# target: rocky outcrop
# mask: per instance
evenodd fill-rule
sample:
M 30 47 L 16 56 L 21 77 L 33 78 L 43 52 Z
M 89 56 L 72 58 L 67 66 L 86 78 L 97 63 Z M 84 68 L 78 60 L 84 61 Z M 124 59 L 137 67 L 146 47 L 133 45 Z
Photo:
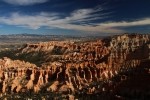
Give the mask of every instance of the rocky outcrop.
M 92 94 L 98 92 L 106 91 L 110 87 L 112 87 L 110 80 L 118 75 L 123 72 L 127 72 L 139 66 L 143 60 L 149 60 L 150 56 L 150 39 L 148 35 L 141 35 L 135 34 L 131 35 L 126 34 L 119 36 L 115 36 L 110 39 L 99 40 L 95 41 L 78 43 L 62 41 L 56 42 L 46 42 L 35 44 L 26 44 L 23 48 L 19 49 L 15 56 L 21 56 L 27 54 L 31 58 L 36 52 L 37 56 L 35 57 L 39 57 L 38 54 L 43 52 L 41 66 L 37 66 L 24 61 L 14 60 L 14 61 L 8 58 L 0 59 L 1 66 L 0 71 L 0 83 L 1 87 L 0 92 L 3 93 L 7 93 L 10 91 L 13 93 L 26 92 L 30 91 L 36 93 L 38 93 L 42 91 L 49 92 L 61 93 L 74 94 L 79 93 L 83 91 L 88 94 Z M 127 79 L 126 75 L 120 77 L 121 82 Z M 54 61 L 49 58 L 54 57 L 59 58 Z M 105 82 L 110 82 L 109 86 L 105 87 Z

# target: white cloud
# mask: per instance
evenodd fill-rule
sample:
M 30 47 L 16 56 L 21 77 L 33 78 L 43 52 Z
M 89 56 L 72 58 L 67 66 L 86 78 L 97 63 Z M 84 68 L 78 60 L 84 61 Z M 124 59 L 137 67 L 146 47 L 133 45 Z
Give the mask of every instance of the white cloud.
M 105 18 L 106 16 L 107 18 L 109 13 L 102 13 L 101 14 L 102 9 L 95 10 L 93 9 L 80 9 L 75 11 L 74 11 L 68 16 L 64 18 L 62 18 L 56 13 L 47 13 L 43 12 L 38 14 L 39 15 L 26 15 L 18 13 L 12 13 L 11 16 L 7 17 L 4 16 L 0 17 L 0 23 L 3 24 L 11 25 L 15 25 L 19 27 L 24 27 L 32 29 L 37 29 L 41 27 L 47 27 L 51 29 L 54 28 L 66 29 L 84 31 L 90 32 L 107 33 L 122 33 L 126 31 L 117 27 L 127 27 L 143 25 L 150 25 L 150 18 L 145 18 L 137 20 L 130 21 L 112 22 L 105 22 L 97 24 L 98 23 L 92 23 L 92 20 L 96 21 Z M 101 13 L 97 13 L 98 12 L 99 12 Z M 76 23 L 78 24 L 75 24 Z
M 111 22 L 99 24 L 102 26 L 109 27 L 127 27 L 131 26 L 129 27 L 133 26 L 137 26 L 146 25 L 150 25 L 150 18 L 145 18 L 141 19 L 128 22 L 130 21 L 127 21 L 115 22 Z
M 31 5 L 35 4 L 44 3 L 48 1 L 49 0 L 3 0 L 4 2 L 15 5 Z
M 24 27 L 27 27 L 33 29 L 37 29 L 43 26 L 45 26 L 51 28 L 58 28 L 69 29 L 82 30 L 87 29 L 84 27 L 89 27 L 89 28 L 91 27 L 85 24 L 83 25 L 82 26 L 81 23 L 91 22 L 89 21 L 101 19 L 106 17 L 107 15 L 107 13 L 103 14 L 95 13 L 103 10 L 101 9 L 96 10 L 90 9 L 81 9 L 74 11 L 68 16 L 64 18 L 60 18 L 58 13 L 47 13 L 43 12 L 37 15 L 25 15 L 18 13 L 12 13 L 9 17 L 5 17 L 5 16 L 0 17 L 0 22 L 4 24 L 13 25 Z M 79 23 L 81 25 L 72 24 L 76 22 Z

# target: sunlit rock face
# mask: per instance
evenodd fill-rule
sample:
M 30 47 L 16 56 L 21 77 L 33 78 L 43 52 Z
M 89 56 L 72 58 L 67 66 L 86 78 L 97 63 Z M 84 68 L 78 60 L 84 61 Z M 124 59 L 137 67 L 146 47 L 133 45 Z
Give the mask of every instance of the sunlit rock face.
M 28 62 L 17 60 L 12 60 L 6 57 L 0 60 L 0 93 L 12 93 L 29 92 L 29 91 L 33 92 L 38 93 L 43 90 L 46 92 L 69 93 L 69 94 L 74 93 L 81 91 L 86 88 L 85 92 L 91 94 L 100 91 L 105 91 L 105 88 L 97 86 L 95 85 L 101 81 L 107 81 L 111 79 L 123 71 L 128 71 L 132 68 L 135 68 L 140 65 L 141 61 L 144 59 L 150 59 L 150 39 L 148 35 L 141 35 L 135 34 L 131 35 L 125 34 L 124 35 L 111 37 L 110 39 L 96 40 L 97 41 L 77 43 L 63 41 L 55 42 L 44 42 L 36 44 L 26 44 L 23 48 L 19 49 L 15 56 L 21 56 L 27 54 L 31 58 L 36 52 L 37 56 L 35 57 L 41 57 L 42 61 L 39 66 L 32 64 L 32 61 Z M 120 79 L 124 80 L 127 78 L 124 76 Z M 42 57 L 37 54 L 42 53 Z M 57 59 L 54 61 L 51 59 L 53 58 Z M 94 86 L 91 84 L 95 84 Z

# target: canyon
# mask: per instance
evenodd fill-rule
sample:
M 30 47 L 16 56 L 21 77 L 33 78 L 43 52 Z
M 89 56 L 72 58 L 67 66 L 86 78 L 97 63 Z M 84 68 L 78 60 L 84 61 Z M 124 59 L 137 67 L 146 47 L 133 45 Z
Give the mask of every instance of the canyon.
M 28 98 L 33 99 L 40 98 L 44 100 L 51 99 L 68 99 L 72 100 L 77 99 L 92 99 L 97 100 L 100 98 L 107 100 L 114 98 L 115 99 L 129 99 L 136 98 L 138 94 L 139 98 L 136 99 L 143 99 L 146 94 L 147 97 L 150 92 L 150 87 L 148 86 L 150 73 L 150 35 L 146 34 L 125 34 L 121 35 L 118 35 L 101 39 L 97 39 L 86 41 L 79 41 L 67 40 L 59 41 L 55 40 L 51 41 L 35 43 L 28 43 L 14 50 L 10 50 L 0 51 L 0 97 L 4 99 L 4 98 L 8 98 L 8 100 L 14 98 Z M 138 88 L 139 85 L 142 88 Z M 140 78 L 141 80 L 137 79 Z

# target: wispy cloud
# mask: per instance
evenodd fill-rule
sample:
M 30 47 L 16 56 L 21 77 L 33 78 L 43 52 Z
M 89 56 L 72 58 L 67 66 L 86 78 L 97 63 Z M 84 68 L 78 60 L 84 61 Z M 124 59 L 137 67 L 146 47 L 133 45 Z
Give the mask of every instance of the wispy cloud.
M 81 9 L 73 11 L 70 15 L 64 18 L 60 17 L 58 13 L 47 13 L 43 12 L 36 15 L 26 15 L 18 13 L 12 13 L 9 17 L 1 16 L 0 19 L 0 23 L 1 23 L 9 25 L 14 25 L 20 27 L 24 27 L 32 29 L 37 29 L 42 27 L 46 27 L 51 29 L 54 28 L 67 29 L 72 30 L 76 30 L 89 32 L 106 33 L 121 33 L 126 31 L 119 27 L 127 27 L 143 25 L 150 25 L 150 18 L 145 18 L 137 20 L 129 21 L 113 22 L 109 22 L 93 23 L 107 17 L 109 17 L 109 13 L 102 13 L 103 9 L 104 8 L 95 9 L 95 8 L 93 9 Z
M 127 21 L 115 22 L 111 22 L 99 24 L 99 25 L 107 27 L 125 27 L 138 26 L 146 25 L 150 25 L 150 18 L 142 18 L 144 19 L 140 19 L 132 21 Z
M 81 9 L 73 11 L 70 15 L 64 18 L 61 18 L 58 13 L 47 13 L 43 12 L 36 15 L 26 15 L 15 12 L 17 13 L 14 13 L 10 14 L 9 18 L 4 16 L 0 17 L 0 22 L 4 24 L 13 25 L 30 28 L 33 29 L 37 29 L 43 26 L 45 26 L 51 28 L 59 28 L 68 29 L 83 30 L 84 27 L 93 27 L 86 24 L 89 23 L 93 25 L 96 25 L 91 21 L 98 20 L 102 19 L 106 17 L 107 17 L 108 13 L 102 13 L 100 12 L 104 10 L 101 8 L 97 9 L 93 8 L 95 9 Z
M 49 0 L 3 0 L 4 2 L 15 5 L 22 5 L 26 6 L 27 5 L 31 5 L 35 4 L 44 3 L 48 1 Z

